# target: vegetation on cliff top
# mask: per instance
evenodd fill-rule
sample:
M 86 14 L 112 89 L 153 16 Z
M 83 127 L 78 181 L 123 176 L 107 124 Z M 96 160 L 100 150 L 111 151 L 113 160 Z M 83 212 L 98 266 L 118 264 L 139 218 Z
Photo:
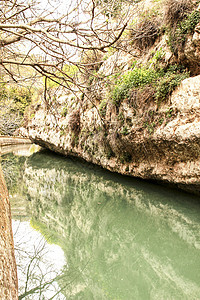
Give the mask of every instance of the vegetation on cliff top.
M 148 8 L 143 6 L 144 1 L 134 1 L 130 3 L 126 1 L 102 0 L 90 1 L 86 3 L 82 1 L 74 9 L 72 14 L 69 10 L 58 10 L 59 17 L 51 20 L 46 18 L 44 10 L 40 12 L 40 19 L 36 18 L 39 11 L 38 4 L 34 2 L 26 8 L 26 1 L 17 0 L 13 5 L 11 0 L 6 7 L 2 7 L 2 23 L 0 27 L 2 53 L 1 70 L 3 74 L 2 78 L 15 85 L 20 78 L 19 66 L 32 68 L 44 81 L 43 92 L 43 99 L 47 109 L 55 105 L 51 111 L 56 112 L 56 101 L 59 87 L 65 88 L 76 97 L 78 102 L 77 106 L 90 107 L 95 107 L 102 122 L 106 119 L 107 102 L 113 102 L 118 109 L 123 101 L 127 100 L 131 103 L 134 97 L 143 98 L 159 103 L 169 97 L 172 92 L 180 83 L 184 79 L 190 75 L 188 62 L 183 61 L 176 55 L 180 47 L 184 47 L 188 35 L 193 33 L 196 26 L 200 20 L 200 13 L 197 9 L 197 2 L 188 0 L 160 0 L 147 3 Z M 31 94 L 24 94 L 23 90 L 15 89 L 15 96 L 12 102 L 12 111 L 17 111 L 19 116 L 23 115 L 26 107 L 30 102 Z M 171 60 L 166 60 L 166 43 L 163 48 L 159 44 L 164 34 L 167 38 L 172 54 Z M 21 54 L 17 52 L 14 46 L 19 44 L 21 50 L 21 42 L 29 40 Z M 65 117 L 71 113 L 68 106 L 64 104 L 60 116 Z M 1 87 L 2 98 L 11 96 L 5 93 L 5 88 Z M 39 54 L 34 56 L 33 51 L 38 46 Z M 127 63 L 125 58 L 127 54 L 133 58 Z M 75 23 L 77 18 L 81 19 L 79 23 Z M 36 75 L 30 75 L 35 81 Z M 72 106 L 76 111 L 78 107 Z M 33 110 L 30 116 L 34 116 Z M 61 3 L 64 8 L 65 3 Z M 8 53 L 13 53 L 11 57 Z M 83 104 L 87 102 L 91 105 Z M 78 132 L 79 130 L 71 129 Z
M 137 92 L 139 90 L 144 90 L 151 85 L 152 89 L 148 97 L 151 97 L 157 101 L 165 100 L 180 83 L 185 78 L 189 77 L 189 73 L 185 71 L 183 67 L 176 65 L 172 65 L 165 69 L 161 68 L 156 68 L 152 66 L 145 66 L 135 67 L 129 71 L 119 78 L 114 86 L 111 96 L 115 105 L 119 106 L 121 102 L 125 99 L 130 101 L 133 94 L 133 92 Z

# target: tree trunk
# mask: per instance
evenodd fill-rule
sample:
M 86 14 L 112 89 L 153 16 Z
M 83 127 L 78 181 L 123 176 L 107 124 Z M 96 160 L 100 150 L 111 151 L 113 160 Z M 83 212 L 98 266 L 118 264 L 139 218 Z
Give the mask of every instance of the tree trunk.
M 2 171 L 1 166 L 0 167 L 0 298 L 3 300 L 13 300 L 18 299 L 18 291 L 17 270 L 16 263 L 14 253 L 14 248 L 12 228 L 11 219 L 11 214 L 10 205 L 8 197 L 8 193 Z

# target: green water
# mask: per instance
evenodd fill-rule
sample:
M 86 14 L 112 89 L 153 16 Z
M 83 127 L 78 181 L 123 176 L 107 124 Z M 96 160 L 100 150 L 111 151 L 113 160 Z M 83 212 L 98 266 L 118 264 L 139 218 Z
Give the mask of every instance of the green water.
M 11 154 L 5 156 L 2 163 L 5 171 L 10 192 L 14 219 L 19 219 L 23 222 L 29 220 L 30 224 L 44 235 L 49 242 L 59 245 L 63 250 L 66 262 L 62 270 L 63 277 L 57 280 L 64 299 L 98 300 L 105 299 L 121 300 L 144 299 L 200 299 L 200 199 L 192 195 L 156 185 L 111 173 L 96 167 L 46 152 L 41 152 L 28 157 L 17 157 Z M 51 299 L 35 296 L 25 299 Z M 59 255 L 53 261 L 59 261 Z M 63 299 L 57 295 L 58 299 Z

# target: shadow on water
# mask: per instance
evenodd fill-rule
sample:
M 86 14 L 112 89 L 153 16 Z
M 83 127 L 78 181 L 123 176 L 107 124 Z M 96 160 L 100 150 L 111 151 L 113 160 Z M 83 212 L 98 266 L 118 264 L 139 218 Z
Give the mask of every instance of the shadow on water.
M 57 244 L 62 248 L 67 262 L 65 266 L 61 277 L 57 280 L 63 296 L 67 299 L 177 299 L 198 299 L 200 292 L 200 262 L 199 258 L 200 244 L 200 202 L 198 197 L 182 192 L 140 180 L 114 174 L 92 165 L 68 158 L 53 154 L 47 151 L 42 151 L 27 158 L 19 159 L 13 168 L 17 169 L 14 184 L 9 184 L 14 219 L 22 218 L 29 219 L 32 226 L 49 240 L 48 242 Z M 15 160 L 14 155 L 8 155 L 5 159 L 4 170 L 7 162 Z

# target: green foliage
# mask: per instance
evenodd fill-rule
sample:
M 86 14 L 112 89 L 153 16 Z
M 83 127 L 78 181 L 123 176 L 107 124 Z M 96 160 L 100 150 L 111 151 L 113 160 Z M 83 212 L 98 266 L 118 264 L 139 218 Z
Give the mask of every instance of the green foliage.
M 193 33 L 196 26 L 200 21 L 200 11 L 196 11 L 196 10 L 194 11 L 190 14 L 189 14 L 187 18 L 181 22 L 180 26 L 181 34 L 186 34 Z
M 127 166 L 125 170 L 127 172 L 129 172 L 129 166 Z
M 166 116 L 166 118 L 171 118 L 173 113 L 173 108 L 168 108 L 165 114 Z
M 188 77 L 189 77 L 189 73 L 188 72 L 178 73 L 174 73 L 170 71 L 168 71 L 163 78 L 160 79 L 156 87 L 155 99 L 158 100 L 163 100 L 172 93 L 172 92 L 181 82 L 183 80 Z
M 111 148 L 109 146 L 106 150 L 106 154 L 105 152 L 107 158 L 110 159 L 110 158 L 115 156 L 115 155 Z
M 73 79 L 76 75 L 78 71 L 78 67 L 74 65 L 72 65 L 66 64 L 63 68 L 61 72 L 56 71 L 54 79 L 52 76 L 52 79 L 48 78 L 47 79 L 47 88 L 55 88 L 59 86 L 59 84 L 62 84 L 64 80 L 65 81 L 70 85 L 72 84 L 72 81 Z M 55 82 L 54 80 L 55 78 Z M 44 79 L 45 81 L 45 78 Z
M 99 111 L 100 115 L 104 117 L 106 115 L 107 101 L 105 98 L 104 100 L 102 100 L 99 106 Z
M 120 78 L 117 83 L 114 87 L 112 94 L 113 103 L 118 107 L 120 104 L 122 100 L 131 98 L 131 91 L 133 88 L 137 88 L 142 87 L 153 82 L 154 81 L 159 77 L 159 73 L 157 72 L 152 68 L 142 66 L 140 67 L 135 67 L 133 70 L 129 71 Z
M 120 121 L 121 125 L 123 125 L 125 120 L 124 116 L 122 112 L 121 111 L 118 115 L 117 119 Z
M 154 63 L 163 57 L 162 51 L 160 51 L 155 54 L 155 58 L 149 62 L 151 63 L 150 67 L 143 67 L 145 66 L 135 67 L 133 70 L 129 71 L 118 79 L 111 93 L 112 100 L 116 107 L 119 107 L 121 103 L 124 99 L 131 100 L 134 91 L 146 92 L 148 94 L 158 101 L 163 100 L 171 94 L 174 89 L 178 86 L 183 79 L 189 77 L 189 73 L 185 71 L 183 67 L 176 65 L 172 65 L 167 69 L 160 68 L 158 63 Z M 148 90 L 148 86 L 152 86 L 150 90 Z
M 122 129 L 121 134 L 126 136 L 127 135 L 129 134 L 128 129 L 125 125 Z
M 35 113 L 33 113 L 30 115 L 30 119 L 33 119 L 35 115 Z
M 2 84 L 0 86 L 0 130 L 1 134 L 8 135 L 13 135 L 16 129 L 20 127 L 22 123 L 23 118 L 25 117 L 28 106 L 31 104 L 32 97 L 32 93 L 31 89 L 27 88 L 19 87 L 15 87 Z
M 146 127 L 148 131 L 151 135 L 154 131 L 155 123 L 153 122 L 154 123 L 146 122 L 144 124 L 145 129 Z
M 10 110 L 14 112 L 15 111 L 16 111 L 21 115 L 23 115 L 26 107 L 31 103 L 32 93 L 32 92 L 30 89 L 21 87 L 6 87 L 5 85 L 1 85 L 0 88 L 0 96 L 1 102 L 6 101 L 8 106 L 9 104 L 10 106 Z
M 65 106 L 64 107 L 61 114 L 62 117 L 66 117 L 66 116 L 68 112 L 67 105 Z
M 149 62 L 152 66 L 153 64 L 153 67 L 157 69 L 158 67 L 159 69 L 159 63 L 161 62 L 165 55 L 165 53 L 162 48 L 161 46 L 161 48 L 156 51 L 157 52 L 153 51 L 152 54 L 153 56 L 151 60 L 149 60 Z
M 96 4 L 98 5 L 100 10 L 102 14 L 109 18 L 109 17 L 113 17 L 113 18 L 117 16 L 121 10 L 122 4 L 125 1 L 123 0 L 114 1 L 112 0 L 95 0 Z
M 159 124 L 162 125 L 164 121 L 164 118 L 160 118 L 162 119 L 159 119 Z
M 79 137 L 80 136 L 76 135 L 73 131 L 71 135 L 72 139 L 72 145 L 74 146 L 78 146 L 79 142 Z
M 66 135 L 65 134 L 65 132 L 62 128 L 60 131 L 60 136 Z
M 179 47 L 183 45 L 185 43 L 187 35 L 189 34 L 193 34 L 194 30 L 196 26 L 200 21 L 200 11 L 196 11 L 196 10 L 191 13 L 192 14 L 187 15 L 187 17 L 178 24 L 176 29 L 175 32 L 173 30 L 169 30 L 168 41 L 168 43 L 172 52 L 176 54 L 177 51 Z

